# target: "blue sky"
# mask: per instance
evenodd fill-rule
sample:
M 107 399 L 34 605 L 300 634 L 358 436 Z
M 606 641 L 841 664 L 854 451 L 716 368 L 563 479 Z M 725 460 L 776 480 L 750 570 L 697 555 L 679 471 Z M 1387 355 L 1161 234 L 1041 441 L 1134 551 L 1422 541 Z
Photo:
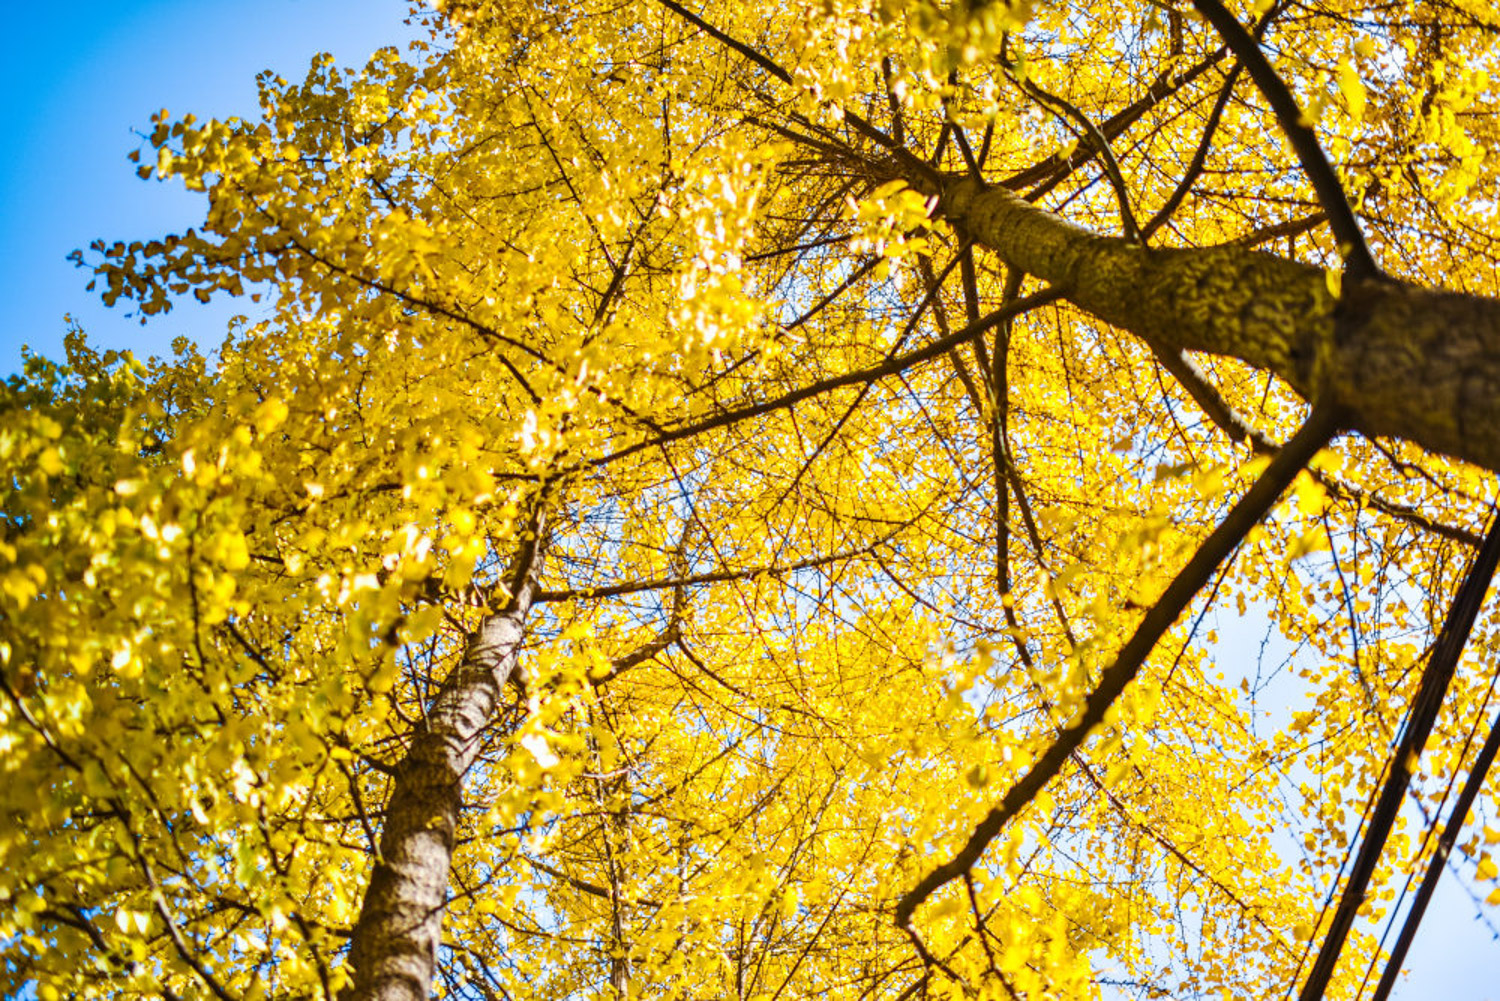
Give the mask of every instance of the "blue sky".
M 1392 989 L 1392 1001 L 1500 1001 L 1500 945 L 1492 930 L 1500 921 L 1495 909 L 1478 903 L 1493 889 L 1493 884 L 1477 885 L 1473 879 L 1475 863 L 1456 850 L 1425 913 L 1404 964 L 1408 974 Z M 1218 640 L 1209 647 L 1215 668 L 1224 672 L 1226 688 L 1236 689 L 1242 677 L 1265 686 L 1258 705 L 1241 704 L 1258 717 L 1256 733 L 1265 736 L 1288 723 L 1294 712 L 1314 709 L 1310 686 L 1293 673 L 1296 660 L 1317 655 L 1288 641 L 1267 624 L 1273 619 L 1269 607 L 1254 604 L 1243 617 L 1223 607 L 1213 615 Z M 1289 829 L 1271 840 L 1279 855 L 1294 863 L 1303 856 L 1299 832 Z M 1409 798 L 1403 810 L 1412 840 L 1422 837 L 1423 823 Z M 1393 918 L 1387 914 L 1378 927 L 1394 922 L 1384 945 L 1389 948 L 1396 940 L 1405 911 L 1404 905 Z M 1479 725 L 1475 743 L 1482 743 L 1494 714 L 1489 706 Z M 1383 970 L 1383 963 L 1371 975 L 1366 992 L 1372 991 Z M 1408 905 L 1426 868 L 1424 863 L 1405 900 Z M 1358 957 L 1362 969 L 1369 961 L 1368 954 Z M 1354 951 L 1346 945 L 1345 962 Z M 1494 826 L 1493 812 L 1486 819 Z M 1303 973 L 1313 960 L 1309 955 Z M 1373 927 L 1363 922 L 1362 931 Z
M 7 51 L 0 61 L 0 131 L 11 143 L 0 160 L 0 289 L 8 306 L 0 333 L 0 377 L 19 368 L 23 343 L 44 355 L 60 355 L 70 313 L 98 344 L 164 354 L 173 338 L 183 334 L 209 348 L 218 342 L 232 313 L 253 308 L 246 300 L 204 306 L 189 300 L 143 327 L 127 315 L 128 307 L 107 309 L 85 289 L 89 275 L 66 262 L 67 253 L 94 240 L 150 238 L 189 227 L 201 220 L 202 200 L 172 183 L 140 182 L 126 157 L 155 110 L 221 117 L 256 113 L 254 75 L 267 67 L 287 77 L 301 76 L 315 52 L 330 51 L 342 65 L 361 62 L 376 48 L 410 39 L 404 0 L 77 0 L 11 4 L 6 12 Z M 1428 915 L 1409 962 L 1412 978 L 1396 992 L 1399 998 L 1453 1001 L 1500 1001 L 1500 951 L 1464 888 L 1450 871 Z
M 6 5 L 6 51 L 0 65 L 0 131 L 10 142 L 0 160 L 0 291 L 7 306 L 0 332 L 0 377 L 19 369 L 23 343 L 44 355 L 59 356 L 69 312 L 101 345 L 164 354 L 173 338 L 182 334 L 210 347 L 218 342 L 232 314 L 252 308 L 247 301 L 202 306 L 190 300 L 144 327 L 127 315 L 127 303 L 108 310 L 85 288 L 89 275 L 66 261 L 66 254 L 95 240 L 150 238 L 200 223 L 203 202 L 177 184 L 138 180 L 126 157 L 156 110 L 220 117 L 256 113 L 255 74 L 269 68 L 291 79 L 303 76 L 314 53 L 331 51 L 341 64 L 360 63 L 377 48 L 412 38 L 415 30 L 403 24 L 408 4 L 403 0 L 46 0 Z

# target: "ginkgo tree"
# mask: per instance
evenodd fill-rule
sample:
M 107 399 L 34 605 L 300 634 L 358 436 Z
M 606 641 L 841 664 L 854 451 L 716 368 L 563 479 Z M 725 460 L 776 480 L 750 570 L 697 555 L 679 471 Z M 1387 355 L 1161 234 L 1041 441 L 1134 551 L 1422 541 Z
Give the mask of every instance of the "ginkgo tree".
M 257 120 L 158 117 L 137 159 L 142 177 L 180 180 L 207 199 L 203 225 L 150 243 L 98 243 L 79 256 L 105 297 L 154 315 L 183 295 L 264 301 L 264 319 L 150 363 L 70 338 L 65 362 L 32 358 L 2 391 L 0 546 L 0 977 L 36 997 L 625 998 L 1385 997 L 1444 865 L 1489 893 L 1496 877 L 1494 625 L 1480 612 L 1500 537 L 1483 535 L 1500 459 L 1500 301 L 1495 300 L 1495 18 L 1482 4 L 1146 0 L 1115 4 L 826 0 L 784 3 L 455 1 L 413 12 L 424 40 L 347 69 L 319 56 L 301 82 L 263 76 Z M 1257 616 L 1296 653 L 1279 666 L 1216 634 Z

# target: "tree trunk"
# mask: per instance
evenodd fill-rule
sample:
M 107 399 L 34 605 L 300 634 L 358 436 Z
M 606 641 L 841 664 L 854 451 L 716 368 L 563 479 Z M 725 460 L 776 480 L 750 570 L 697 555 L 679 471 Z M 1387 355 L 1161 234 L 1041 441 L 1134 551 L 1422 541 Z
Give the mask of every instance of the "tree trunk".
M 1236 246 L 1184 249 L 1153 249 L 1089 232 L 1027 202 L 1006 189 L 965 178 L 948 180 L 937 191 L 930 180 L 910 179 L 915 187 L 940 196 L 945 218 L 1010 264 L 1059 288 L 1068 300 L 1104 321 L 1166 347 L 1235 357 L 1280 376 L 1306 399 L 1338 407 L 1344 426 L 1372 435 L 1396 436 L 1500 472 L 1500 301 L 1452 292 L 1429 290 L 1388 279 L 1351 282 L 1335 293 L 1338 278 L 1316 267 Z
M 462 801 L 463 777 L 477 754 L 483 729 L 492 721 L 505 686 L 515 669 L 541 561 L 538 524 L 518 552 L 511 574 L 511 597 L 503 610 L 484 619 L 470 639 L 461 662 L 441 686 L 396 773 L 381 837 L 379 856 L 353 932 L 349 958 L 354 982 L 342 995 L 342 1001 L 425 1001 L 430 996 L 449 885 L 451 860 Z

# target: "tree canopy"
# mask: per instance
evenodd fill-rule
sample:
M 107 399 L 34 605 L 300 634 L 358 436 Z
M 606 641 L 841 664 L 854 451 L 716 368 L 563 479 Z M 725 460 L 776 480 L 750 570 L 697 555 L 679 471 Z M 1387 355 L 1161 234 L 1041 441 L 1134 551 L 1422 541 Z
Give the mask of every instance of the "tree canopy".
M 348 69 L 319 56 L 299 82 L 264 76 L 257 120 L 156 117 L 138 171 L 205 192 L 203 225 L 147 243 L 99 242 L 77 257 L 106 299 L 158 314 L 183 295 L 254 299 L 266 318 L 149 363 L 71 338 L 65 362 L 32 358 L 0 393 L 0 984 L 41 997 L 703 998 L 1383 997 L 1444 862 L 1500 905 L 1496 881 L 1495 622 L 1479 613 L 1500 544 L 1485 534 L 1500 458 L 1496 14 L 1471 0 L 1129 0 L 1107 5 L 1013 1 L 452 0 L 418 18 L 425 40 Z

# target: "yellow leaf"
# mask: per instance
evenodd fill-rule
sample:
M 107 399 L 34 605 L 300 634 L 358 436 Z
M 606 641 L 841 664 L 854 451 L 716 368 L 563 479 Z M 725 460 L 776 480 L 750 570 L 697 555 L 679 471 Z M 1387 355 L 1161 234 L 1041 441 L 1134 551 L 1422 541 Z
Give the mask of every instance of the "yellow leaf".
M 49 447 L 43 450 L 38 456 L 36 461 L 37 467 L 50 476 L 59 475 L 66 468 L 57 449 Z
M 254 411 L 253 420 L 256 429 L 263 434 L 275 429 L 285 420 L 289 411 L 287 406 L 281 399 L 273 397 L 259 404 Z
M 1347 59 L 1340 62 L 1337 73 L 1337 86 L 1345 101 L 1346 110 L 1355 124 L 1362 122 L 1367 100 L 1366 88 L 1357 71 Z
M 228 531 L 217 536 L 212 545 L 211 551 L 220 564 L 231 571 L 243 570 L 248 565 L 249 557 L 247 545 L 243 535 L 237 531 Z
M 940 899 L 929 908 L 928 915 L 929 919 L 936 920 L 956 915 L 964 909 L 964 901 L 955 895 L 949 894 Z

